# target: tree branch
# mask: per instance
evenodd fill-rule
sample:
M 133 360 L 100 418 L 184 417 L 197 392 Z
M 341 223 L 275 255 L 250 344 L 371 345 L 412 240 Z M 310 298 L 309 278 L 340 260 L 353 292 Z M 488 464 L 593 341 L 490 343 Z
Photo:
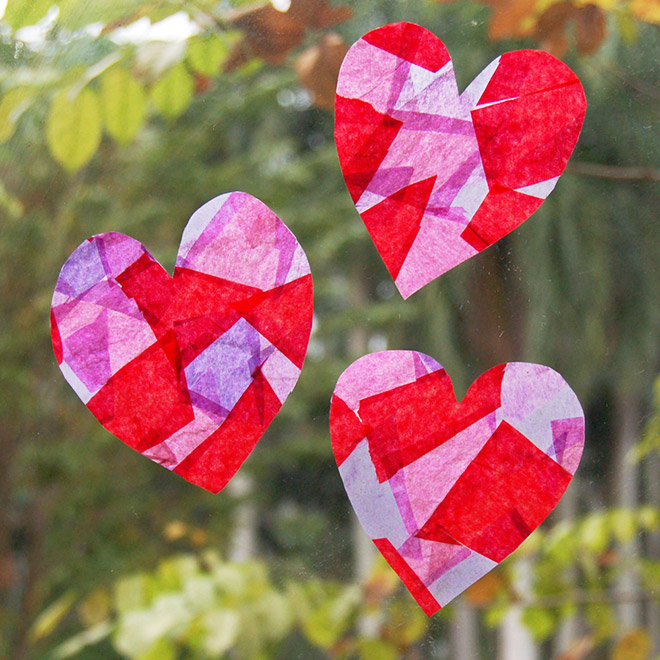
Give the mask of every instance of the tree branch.
M 611 179 L 622 180 L 643 180 L 660 181 L 660 169 L 637 166 L 612 166 L 595 163 L 576 161 L 572 161 L 567 168 L 567 172 L 583 176 L 588 176 Z

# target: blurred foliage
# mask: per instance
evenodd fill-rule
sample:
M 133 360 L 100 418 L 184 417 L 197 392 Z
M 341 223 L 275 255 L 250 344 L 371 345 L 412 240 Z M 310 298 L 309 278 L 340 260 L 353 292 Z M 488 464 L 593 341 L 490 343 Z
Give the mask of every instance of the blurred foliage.
M 653 451 L 660 451 L 660 377 L 655 382 L 653 388 L 653 410 L 643 429 L 642 438 L 635 451 L 635 458 L 638 460 L 642 459 Z
M 560 57 L 573 47 L 582 55 L 591 55 L 604 45 L 609 31 L 615 30 L 625 42 L 632 42 L 637 37 L 637 21 L 660 24 L 660 5 L 654 0 L 635 0 L 623 2 L 616 0 L 479 0 L 493 10 L 489 23 L 488 34 L 494 40 L 513 38 L 531 37 L 538 41 L 542 48 Z M 442 3 L 455 0 L 436 0 Z
M 68 592 L 41 614 L 30 632 L 34 641 L 51 633 L 65 615 L 77 618 L 86 629 L 53 648 L 51 657 L 60 660 L 76 656 L 87 647 L 107 640 L 120 657 L 140 660 L 183 657 L 200 658 L 219 658 L 230 652 L 234 658 L 288 658 L 292 644 L 305 645 L 322 653 L 321 657 L 375 659 L 398 658 L 427 631 L 427 618 L 413 601 L 402 596 L 398 579 L 383 560 L 376 563 L 371 575 L 361 587 L 311 578 L 301 582 L 287 581 L 280 590 L 270 581 L 265 564 L 259 561 L 232 563 L 222 561 L 214 550 L 199 555 L 177 555 L 161 562 L 154 572 L 126 576 L 116 583 L 111 591 L 100 587 L 81 600 L 73 612 L 74 600 Z M 356 623 L 370 620 L 377 624 L 371 628 L 379 634 L 356 633 Z M 383 615 L 378 609 L 385 601 L 388 605 Z
M 617 615 L 617 578 L 632 571 L 640 591 L 622 596 L 656 604 L 660 579 L 658 470 L 652 466 L 659 443 L 660 384 L 651 397 L 653 377 L 660 371 L 660 300 L 658 212 L 660 45 L 656 2 L 543 2 L 518 0 L 478 3 L 294 0 L 284 13 L 267 3 L 163 0 L 59 0 L 9 0 L 0 31 L 0 601 L 0 657 L 16 660 L 51 658 L 169 660 L 225 657 L 254 660 L 297 657 L 377 660 L 451 657 L 447 641 L 453 606 L 428 621 L 381 559 L 365 581 L 355 581 L 350 509 L 331 454 L 327 421 L 330 394 L 341 371 L 362 353 L 387 348 L 419 349 L 439 359 L 452 375 L 459 399 L 477 374 L 499 362 L 522 359 L 547 364 L 563 373 L 585 404 L 589 424 L 586 456 L 570 492 L 576 513 L 558 513 L 510 559 L 467 591 L 464 602 L 482 612 L 485 626 L 497 626 L 514 605 L 546 656 L 557 660 L 650 658 L 653 627 L 626 629 Z M 299 385 L 242 470 L 252 488 L 229 488 L 217 497 L 204 493 L 124 447 L 101 428 L 60 378 L 47 333 L 50 296 L 61 264 L 82 239 L 102 231 L 123 231 L 144 242 L 168 269 L 173 266 L 178 238 L 188 216 L 209 198 L 241 188 L 263 199 L 289 224 L 308 254 L 315 280 L 315 328 Z M 405 303 L 400 299 L 345 190 L 333 145 L 332 104 L 336 75 L 346 46 L 377 25 L 397 20 L 418 21 L 443 38 L 452 54 L 461 88 L 503 50 L 541 45 L 563 55 L 583 80 L 590 106 L 577 152 L 554 193 L 529 222 L 493 247 L 429 285 Z M 621 506 L 615 483 L 621 419 L 633 401 L 636 424 L 648 423 L 637 458 L 645 496 L 638 506 Z M 180 12 L 182 39 L 121 38 L 139 21 L 160 21 Z M 241 511 L 252 506 L 258 559 L 234 561 Z M 569 620 L 578 620 L 578 636 L 561 656 L 552 650 L 552 636 Z M 517 576 L 524 561 L 533 567 L 532 589 L 521 589 Z

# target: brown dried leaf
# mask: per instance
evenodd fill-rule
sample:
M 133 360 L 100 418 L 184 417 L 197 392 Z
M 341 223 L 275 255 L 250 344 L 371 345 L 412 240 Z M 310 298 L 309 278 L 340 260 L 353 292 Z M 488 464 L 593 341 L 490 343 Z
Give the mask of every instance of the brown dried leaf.
M 19 571 L 15 561 L 11 556 L 7 555 L 0 557 L 0 591 L 10 590 L 19 577 Z
M 505 584 L 500 574 L 495 571 L 491 571 L 468 588 L 465 593 L 465 598 L 467 602 L 476 607 L 483 607 L 489 605 L 495 598 L 498 592 Z
M 168 523 L 163 530 L 163 535 L 166 540 L 170 542 L 176 541 L 184 537 L 188 534 L 188 527 L 186 523 L 178 520 L 175 520 Z
M 567 651 L 556 657 L 556 660 L 583 660 L 593 649 L 595 645 L 592 636 L 584 636 L 576 641 Z
M 534 33 L 534 38 L 539 41 L 543 49 L 558 57 L 563 56 L 568 47 L 568 42 L 565 36 L 565 31 L 568 23 L 575 13 L 576 7 L 569 1 L 567 0 L 553 5 L 543 12 L 539 18 Z
M 593 4 L 587 4 L 576 9 L 574 17 L 575 25 L 575 33 L 578 53 L 582 55 L 589 55 L 596 51 L 602 44 L 606 36 L 607 27 L 605 15 L 601 8 Z
M 493 12 L 489 26 L 489 37 L 493 40 L 505 39 L 505 38 L 526 36 L 529 32 L 522 25 L 524 19 L 528 17 L 534 11 L 536 4 L 536 0 L 485 0 L 484 4 L 490 6 L 493 10 Z
M 243 31 L 244 36 L 233 50 L 225 64 L 225 71 L 231 71 L 248 61 L 253 57 L 259 57 L 272 64 L 277 65 L 282 64 L 288 54 L 292 50 L 303 40 L 305 32 L 304 24 L 290 16 L 290 11 L 285 13 L 277 11 L 271 4 L 248 8 L 227 17 L 227 21 L 230 25 Z
M 243 31 L 245 36 L 236 46 L 225 63 L 224 71 L 232 71 L 248 61 L 253 57 L 259 57 L 274 65 L 282 64 L 290 52 L 302 42 L 308 28 L 321 29 L 348 19 L 353 14 L 348 7 L 333 8 L 326 0 L 292 0 L 290 8 L 285 12 L 278 11 L 271 4 L 267 4 L 250 7 L 229 14 L 225 19 L 228 24 Z
M 537 40 L 544 49 L 559 57 L 564 55 L 570 45 L 566 35 L 572 33 L 579 54 L 586 55 L 593 53 L 600 47 L 606 36 L 607 24 L 605 13 L 597 4 L 578 4 L 573 0 L 561 0 L 551 5 L 536 18 L 538 0 L 481 0 L 482 3 L 492 8 L 492 12 L 488 34 L 492 40 L 531 36 Z M 633 3 L 657 3 L 657 0 L 632 0 Z M 451 0 L 435 0 L 440 4 Z M 657 21 L 660 22 L 660 10 Z
M 341 65 L 348 49 L 347 45 L 338 34 L 332 32 L 324 35 L 317 44 L 306 50 L 298 57 L 295 63 L 295 69 L 301 84 L 312 93 L 314 104 L 318 107 L 332 111 L 334 107 L 337 81 Z
M 334 7 L 328 4 L 327 0 L 292 0 L 290 8 L 287 13 L 300 22 L 306 27 L 310 28 L 323 29 L 336 25 L 350 19 L 353 14 L 352 10 L 347 6 Z
M 213 79 L 197 72 L 193 72 L 194 82 L 194 90 L 195 96 L 206 92 L 213 86 Z
M 652 646 L 651 640 L 647 632 L 641 629 L 637 629 L 629 632 L 620 639 L 615 646 L 612 652 L 612 660 L 647 660 L 651 654 Z

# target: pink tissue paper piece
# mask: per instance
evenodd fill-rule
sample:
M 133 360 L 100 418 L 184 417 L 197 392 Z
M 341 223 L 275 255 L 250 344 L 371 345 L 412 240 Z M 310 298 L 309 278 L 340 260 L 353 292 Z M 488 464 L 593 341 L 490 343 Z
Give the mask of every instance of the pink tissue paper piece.
M 305 358 L 312 323 L 313 299 L 311 271 L 303 250 L 288 227 L 262 202 L 246 193 L 232 192 L 209 201 L 193 214 L 183 233 L 173 276 L 169 275 L 138 241 L 116 232 L 97 235 L 85 241 L 73 252 L 61 270 L 52 300 L 51 331 L 55 354 L 63 375 L 81 399 L 107 430 L 147 457 L 211 492 L 219 492 L 244 462 L 296 384 Z
M 536 211 L 555 186 L 577 142 L 586 109 L 585 95 L 577 76 L 562 62 L 542 51 L 522 50 L 503 54 L 486 67 L 461 95 L 458 89 L 451 59 L 442 41 L 426 29 L 412 23 L 396 23 L 372 30 L 350 48 L 342 64 L 337 85 L 335 135 L 339 158 L 349 192 L 385 264 L 404 298 L 511 232 Z
M 331 403 L 330 424 L 333 451 L 350 501 L 363 527 L 429 617 L 488 572 L 518 547 L 557 505 L 578 467 L 584 444 L 584 414 L 575 394 L 559 374 L 545 366 L 514 362 L 492 368 L 476 380 L 460 403 L 456 401 L 451 380 L 441 365 L 425 354 L 411 351 L 387 351 L 365 355 L 347 368 L 338 380 Z

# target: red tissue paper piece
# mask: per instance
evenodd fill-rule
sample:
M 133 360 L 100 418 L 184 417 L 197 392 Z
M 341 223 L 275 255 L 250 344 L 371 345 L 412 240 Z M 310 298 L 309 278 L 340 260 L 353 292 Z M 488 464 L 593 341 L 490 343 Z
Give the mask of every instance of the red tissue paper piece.
M 52 300 L 51 328 L 54 351 L 64 377 L 102 425 L 126 444 L 194 484 L 217 494 L 244 462 L 296 384 L 305 357 L 312 324 L 313 294 L 310 268 L 303 249 L 286 225 L 263 203 L 246 193 L 234 192 L 212 199 L 193 214 L 183 233 L 173 276 L 169 275 L 138 241 L 117 232 L 97 235 L 85 241 L 73 252 L 61 270 Z
M 350 500 L 363 527 L 422 608 L 430 617 L 514 551 L 557 505 L 578 467 L 584 444 L 584 414 L 575 394 L 559 374 L 546 366 L 524 363 L 510 363 L 492 368 L 476 380 L 460 403 L 456 401 L 451 380 L 441 365 L 427 355 L 411 351 L 387 351 L 365 355 L 346 369 L 339 379 L 331 401 L 330 424 L 333 451 Z
M 524 50 L 503 54 L 486 67 L 461 95 L 458 90 L 451 59 L 443 43 L 431 32 L 415 24 L 400 23 L 383 26 L 367 34 L 350 48 L 342 65 L 337 86 L 335 136 L 340 163 L 349 192 L 385 264 L 404 298 L 511 232 L 535 211 L 555 186 L 577 142 L 586 110 L 586 100 L 579 79 L 565 64 L 543 51 Z

